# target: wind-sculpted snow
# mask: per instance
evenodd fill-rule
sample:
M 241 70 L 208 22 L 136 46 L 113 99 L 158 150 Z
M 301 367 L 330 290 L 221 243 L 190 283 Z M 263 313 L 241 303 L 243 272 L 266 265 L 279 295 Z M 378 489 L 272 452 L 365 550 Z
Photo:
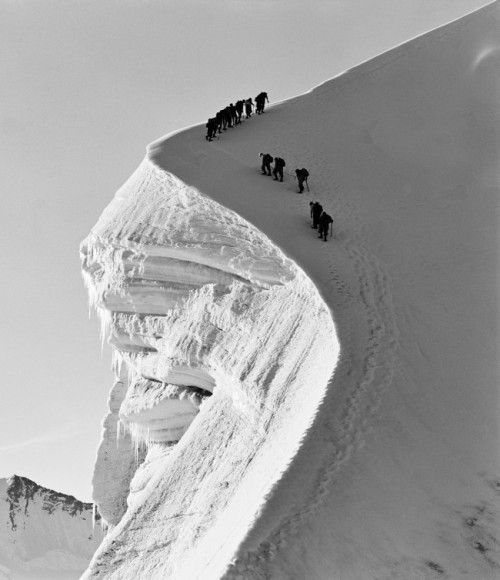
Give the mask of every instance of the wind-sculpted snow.
M 84 578 L 339 580 L 443 578 L 490 580 L 500 571 L 499 511 L 497 317 L 498 224 L 499 62 L 499 3 L 494 4 L 399 47 L 227 131 L 220 141 L 205 142 L 203 127 L 194 127 L 152 143 L 141 166 L 114 198 L 82 247 L 82 262 L 91 300 L 101 314 L 104 336 L 114 345 L 116 374 L 94 476 L 94 497 L 111 529 Z M 334 217 L 333 238 L 324 244 L 309 225 L 309 202 L 317 200 Z M 285 180 L 280 184 L 260 174 L 258 153 L 264 150 L 287 160 Z M 294 167 L 308 168 L 311 194 L 297 195 Z
M 308 278 L 271 241 L 245 220 L 145 160 L 131 180 L 120 190 L 82 247 L 82 265 L 92 301 L 102 315 L 103 331 L 115 348 L 117 378 L 95 471 L 93 496 L 107 522 L 114 526 L 88 575 L 109 574 L 107 559 L 111 555 L 114 577 L 168 577 L 226 512 L 239 523 L 239 538 L 251 524 L 266 492 L 275 484 L 292 458 L 321 401 L 339 353 L 331 313 Z M 160 527 L 149 539 L 133 548 L 152 557 L 136 559 L 133 569 L 121 570 L 122 549 L 129 553 L 138 529 L 149 530 L 153 519 Z

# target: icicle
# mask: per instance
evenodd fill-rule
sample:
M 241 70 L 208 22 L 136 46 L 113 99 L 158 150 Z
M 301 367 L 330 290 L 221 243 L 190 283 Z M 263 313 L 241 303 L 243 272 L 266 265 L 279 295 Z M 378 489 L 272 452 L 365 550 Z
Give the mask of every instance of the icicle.
M 133 384 L 137 375 L 136 371 L 133 367 L 131 363 L 131 358 L 130 354 L 127 355 L 128 359 L 127 369 L 128 373 L 127 377 L 128 383 L 129 385 Z
M 93 538 L 95 533 L 96 517 L 96 505 L 93 501 L 92 508 L 92 536 Z
M 132 439 L 135 460 L 138 465 L 139 461 L 139 457 L 140 453 L 148 451 L 151 445 L 152 441 L 151 431 L 150 431 L 149 427 L 142 427 L 136 423 L 126 423 L 122 426 Z
M 122 424 L 120 419 L 118 419 L 117 424 L 117 449 L 118 449 L 120 444 L 120 440 L 122 436 Z
M 124 361 L 122 353 L 115 349 L 113 349 L 112 354 L 111 369 L 115 376 L 117 380 L 121 380 L 121 368 L 124 363 Z
M 106 339 L 109 335 L 111 330 L 113 317 L 112 313 L 102 308 L 97 308 L 98 315 L 101 323 L 100 333 L 101 343 L 101 351 L 103 352 L 104 348 L 104 344 Z

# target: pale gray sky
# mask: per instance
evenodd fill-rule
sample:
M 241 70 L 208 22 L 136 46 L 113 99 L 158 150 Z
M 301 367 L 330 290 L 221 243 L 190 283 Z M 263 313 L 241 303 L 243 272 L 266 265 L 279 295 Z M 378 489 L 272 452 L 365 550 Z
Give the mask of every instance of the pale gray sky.
M 0 417 L 0 478 L 16 473 L 83 500 L 90 500 L 93 464 L 108 393 L 112 383 L 109 348 L 102 357 L 96 316 L 89 321 L 86 294 L 80 274 L 78 247 L 114 193 L 143 159 L 146 144 L 173 130 L 203 121 L 229 102 L 267 90 L 272 102 L 294 96 L 377 54 L 489 2 L 485 0 L 289 0 L 43 0 L 0 0 L 0 190 L 3 198 L 0 218 L 3 282 L 0 286 L 2 374 Z

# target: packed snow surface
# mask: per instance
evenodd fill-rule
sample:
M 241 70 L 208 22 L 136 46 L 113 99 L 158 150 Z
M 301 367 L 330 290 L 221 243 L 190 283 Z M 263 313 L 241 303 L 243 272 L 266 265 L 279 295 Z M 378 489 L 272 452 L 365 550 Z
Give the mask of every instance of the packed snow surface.
M 101 315 L 104 336 L 113 344 L 115 376 L 94 475 L 94 498 L 111 528 L 83 578 L 212 579 L 492 579 L 500 576 L 498 418 L 498 175 L 500 50 L 498 1 L 487 7 L 385 53 L 295 98 L 276 104 L 208 143 L 199 125 L 152 143 L 141 166 L 115 196 L 82 246 L 83 271 L 92 301 Z M 319 201 L 334 218 L 333 238 L 324 243 L 311 228 L 309 201 Z M 283 184 L 260 174 L 259 151 L 287 160 Z M 308 168 L 310 191 L 298 196 L 293 169 Z

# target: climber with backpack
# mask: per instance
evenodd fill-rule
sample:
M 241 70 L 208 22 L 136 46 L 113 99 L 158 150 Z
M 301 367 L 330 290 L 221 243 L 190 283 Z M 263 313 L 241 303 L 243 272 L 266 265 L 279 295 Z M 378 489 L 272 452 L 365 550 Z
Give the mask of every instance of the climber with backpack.
M 279 157 L 275 157 L 274 162 L 274 166 L 273 170 L 274 180 L 278 180 L 278 174 L 280 178 L 279 181 L 283 183 L 283 168 L 284 168 L 286 164 L 284 159 Z
M 305 182 L 309 192 L 309 188 L 307 180 L 309 173 L 306 168 L 301 168 L 303 169 L 296 169 L 295 172 L 298 182 L 299 192 L 297 193 L 303 193 L 304 189 L 303 183 Z
M 254 104 L 251 98 L 249 98 L 244 101 L 246 117 L 246 119 L 249 119 L 251 116 L 254 106 Z
M 208 141 L 212 141 L 214 137 L 215 138 L 217 130 L 217 124 L 216 119 L 214 116 L 213 118 L 209 118 L 207 123 L 206 125 L 207 131 L 206 138 Z
M 262 174 L 271 176 L 271 163 L 273 162 L 273 158 L 270 154 L 266 153 L 267 154 L 260 153 L 259 155 L 262 159 L 262 164 L 261 166 Z
M 327 237 L 329 228 L 331 223 L 333 223 L 333 220 L 330 215 L 323 211 L 319 219 L 319 234 L 318 238 L 323 238 L 323 241 L 327 241 Z
M 241 125 L 241 119 L 243 114 L 244 106 L 244 100 L 238 100 L 235 105 L 235 107 L 237 114 L 237 119 L 236 123 Z
M 318 202 L 311 202 L 311 216 L 313 221 L 313 225 L 311 226 L 313 229 L 317 229 L 319 223 L 320 217 L 323 211 L 323 209 L 320 203 Z
M 256 109 L 256 113 L 259 115 L 263 113 L 264 111 L 266 99 L 268 103 L 269 101 L 268 96 L 266 92 L 261 92 L 256 98 L 255 96 Z

